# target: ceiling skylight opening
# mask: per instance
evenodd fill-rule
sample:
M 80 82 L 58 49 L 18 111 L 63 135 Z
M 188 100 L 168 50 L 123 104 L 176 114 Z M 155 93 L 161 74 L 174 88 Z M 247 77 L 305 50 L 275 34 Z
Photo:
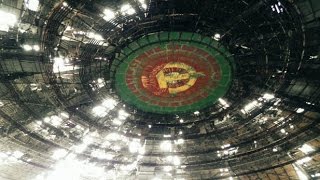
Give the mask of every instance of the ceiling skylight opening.
M 313 55 L 315 56 L 311 56 L 310 55 L 309 60 L 315 59 L 318 59 L 320 57 L 317 55 Z
M 299 108 L 295 111 L 298 113 L 303 113 L 305 110 L 303 108 Z
M 311 105 L 312 105 L 312 103 L 307 101 L 306 104 Z
M 141 6 L 145 11 L 147 9 L 147 5 L 145 4 L 141 4 Z
M 32 46 L 26 44 L 22 46 L 25 51 L 31 51 L 33 49 Z
M 174 156 L 167 156 L 166 159 L 166 161 L 170 163 L 171 161 L 172 163 L 173 157 Z
M 56 127 L 61 125 L 63 121 L 60 117 L 56 116 L 51 116 L 51 121 L 50 121 L 52 125 Z
M 180 138 L 180 139 L 174 141 L 174 142 L 176 145 L 183 144 L 184 144 L 184 139 Z
M 38 45 L 34 45 L 33 48 L 34 51 L 39 51 L 40 50 L 40 46 Z
M 27 8 L 32 11 L 38 11 L 39 5 L 39 0 L 24 0 L 24 1 L 26 8 Z
M 125 171 L 131 171 L 137 168 L 137 161 L 133 162 L 132 164 L 124 165 L 120 166 L 120 170 Z
M 78 67 L 74 67 L 74 66 L 69 64 L 69 60 L 68 58 L 60 57 L 57 57 L 53 58 L 53 72 L 56 73 L 70 71 L 74 70 L 80 68 Z
M 101 145 L 102 148 L 106 148 L 112 145 L 111 144 L 109 141 L 104 141 Z
M 114 146 L 110 149 L 112 149 L 117 152 L 121 150 L 122 149 L 121 146 L 117 145 Z
M 25 154 L 20 151 L 14 151 L 12 155 L 13 157 L 17 159 L 21 158 L 21 157 Z
M 105 9 L 103 13 L 104 13 L 103 19 L 107 21 L 109 21 L 115 18 L 115 14 L 112 10 L 108 9 Z
M 218 99 L 219 103 L 224 107 L 222 108 L 226 108 L 225 109 L 231 106 L 223 99 L 221 98 Z
M 110 110 L 114 109 L 117 104 L 117 101 L 111 98 L 107 98 L 109 99 L 105 99 L 102 103 L 102 107 L 103 106 Z
M 87 149 L 88 145 L 93 143 L 94 141 L 93 137 L 91 135 L 88 135 L 84 136 L 82 140 L 82 144 L 77 145 L 72 147 L 73 150 L 77 153 L 81 153 L 85 151 Z M 87 132 L 83 133 L 86 134 L 86 133 Z
M 217 152 L 217 156 L 220 157 L 222 156 L 222 152 L 218 151 Z
M 121 7 L 120 12 L 124 15 L 128 14 L 126 15 L 132 15 L 136 12 L 134 8 L 131 8 L 133 7 L 129 4 L 125 4 Z
M 116 118 L 112 120 L 112 123 L 117 126 L 121 126 L 123 123 L 123 121 L 117 118 Z
M 84 171 L 81 176 L 94 177 L 96 177 L 92 179 L 103 179 L 104 176 L 105 178 L 105 168 L 101 166 L 98 166 L 94 163 L 89 162 L 85 162 L 85 166 L 83 171 Z M 93 178 L 89 178 L 87 179 L 91 179 Z
M 273 105 L 277 106 L 281 101 L 281 99 L 277 98 L 279 99 L 275 102 L 274 103 Z
M 222 168 L 221 167 L 220 172 L 229 172 L 229 169 L 227 168 Z
M 221 39 L 221 35 L 222 34 L 216 33 L 213 38 L 214 40 L 219 41 Z
M 61 112 L 60 115 L 63 117 L 68 119 L 69 118 L 69 114 L 65 112 Z
M 230 144 L 224 144 L 226 145 L 222 145 L 221 148 L 223 149 L 227 148 L 231 146 Z
M 182 123 L 185 121 L 182 119 L 180 119 L 179 122 Z
M 50 117 L 45 117 L 43 121 L 46 123 L 50 123 Z
M 114 146 L 110 149 L 113 149 L 115 151 L 120 151 L 122 149 L 121 146 L 117 145 Z
M 86 144 L 82 144 L 74 146 L 71 148 L 77 153 L 82 153 L 86 150 L 87 146 Z
M 64 157 L 68 154 L 68 151 L 64 149 L 59 149 L 55 151 L 54 152 L 51 157 L 56 160 L 60 159 Z
M 105 155 L 105 159 L 110 160 L 112 160 L 113 159 L 115 155 L 108 153 L 106 154 Z
M 123 141 L 127 141 L 127 139 L 126 139 L 122 136 L 117 133 L 111 133 L 106 136 L 106 140 L 113 141 L 117 141 L 122 140 Z
M 104 81 L 104 79 L 102 78 L 98 78 L 97 81 L 99 83 L 103 83 Z
M 100 34 L 92 33 L 94 32 L 89 32 L 88 34 L 87 32 L 87 37 L 91 39 L 93 39 L 99 41 L 103 41 L 104 39 Z
M 120 109 L 118 112 L 118 119 L 123 120 L 124 120 L 129 117 L 130 114 L 125 111 L 126 110 Z
M 244 45 L 240 45 L 241 48 L 248 50 L 250 50 L 250 48 Z
M 277 12 L 279 14 L 284 12 L 284 8 L 280 1 L 277 1 L 279 2 L 273 5 L 271 5 L 271 8 L 273 12 Z
M 40 85 L 35 83 L 31 83 L 30 86 L 31 91 L 34 91 L 39 90 L 40 92 L 41 88 Z
M 93 137 L 92 137 L 88 135 L 86 135 L 83 139 L 83 141 L 82 139 L 83 144 L 88 145 L 93 143 L 94 141 Z
M 301 147 L 299 148 L 297 148 L 305 154 L 307 154 L 311 152 L 315 151 L 315 149 L 309 145 L 307 144 L 305 144 Z
M 162 150 L 166 152 L 171 152 L 172 150 L 172 145 L 170 141 L 163 141 L 160 145 L 161 150 Z
M 244 114 L 248 113 L 252 111 L 257 107 L 259 106 L 259 104 L 257 100 L 255 100 L 251 102 L 246 105 L 246 106 L 240 111 Z
M 240 147 L 231 147 L 233 148 L 229 148 L 228 151 L 228 155 L 233 155 L 237 153 L 239 148 Z
M 46 178 L 45 179 L 45 174 L 40 174 L 36 176 L 34 180 L 45 180 Z
M 107 109 L 103 106 L 97 106 L 93 108 L 92 111 L 95 116 L 101 117 L 105 117 L 107 114 Z
M 320 173 L 314 173 L 316 174 L 312 174 L 311 177 L 320 177 Z
M 299 178 L 299 180 L 308 180 L 309 179 L 307 175 L 301 170 L 301 168 L 294 164 L 293 165 L 293 166 Z
M 100 88 L 101 88 L 105 86 L 105 80 L 102 78 L 98 78 L 97 81 L 97 83 L 96 83 L 99 89 Z
M 172 161 L 173 165 L 177 166 L 181 165 L 181 161 L 179 157 L 178 156 L 174 156 L 172 159 Z
M 3 31 L 8 32 L 10 27 L 13 27 L 17 21 L 17 19 L 16 15 L 2 11 L 1 9 L 0 12 L 0 17 L 6 17 L 4 18 L 0 18 L 0 31 Z
M 142 158 L 144 156 L 140 156 L 144 154 L 145 154 L 146 149 L 145 151 L 145 145 L 140 147 L 138 152 L 140 155 L 139 157 L 138 155 L 138 158 Z
M 147 3 L 146 5 L 145 0 L 139 0 L 140 3 L 142 8 L 145 10 L 147 9 Z
M 271 100 L 275 98 L 275 96 L 273 94 L 265 93 L 263 96 L 264 99 L 267 100 Z
M 169 172 L 173 170 L 173 167 L 171 166 L 164 166 L 163 168 L 165 172 Z
M 75 159 L 69 159 L 67 160 L 62 160 L 60 161 L 54 166 L 52 171 L 46 176 L 46 180 L 67 179 L 80 179 L 81 174 L 84 173 L 84 172 L 86 168 L 84 162 L 81 162 Z
M 312 158 L 308 156 L 309 157 L 306 157 L 296 161 L 297 164 L 300 165 L 304 164 L 312 160 Z
M 2 152 L 0 152 L 0 160 L 8 158 L 11 153 L 7 152 L 8 153 Z
M 130 142 L 129 145 L 129 151 L 132 153 L 138 153 L 141 148 L 142 148 L 139 140 L 134 140 Z
M 73 31 L 73 34 L 76 35 L 85 35 L 87 33 L 81 30 L 79 31 Z
M 35 123 L 40 126 L 41 124 L 42 126 L 42 121 L 36 121 Z
M 274 121 L 274 124 L 279 124 L 285 120 L 285 118 L 284 117 L 280 117 L 278 120 Z
M 95 157 L 99 159 L 106 159 L 110 158 L 108 154 L 106 154 L 103 150 L 97 149 L 91 152 L 91 154 L 92 157 Z

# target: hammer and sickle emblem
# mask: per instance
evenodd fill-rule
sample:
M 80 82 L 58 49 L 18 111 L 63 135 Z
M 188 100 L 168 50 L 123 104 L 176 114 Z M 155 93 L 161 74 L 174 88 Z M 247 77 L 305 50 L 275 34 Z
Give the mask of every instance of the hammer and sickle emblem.
M 160 89 L 168 89 L 169 94 L 174 94 L 185 91 L 192 87 L 196 82 L 198 77 L 203 76 L 205 76 L 205 74 L 200 72 L 196 72 L 196 70 L 192 67 L 184 63 L 178 62 L 170 62 L 164 66 L 162 70 L 159 71 L 156 75 L 157 82 Z M 174 71 L 174 69 L 179 69 L 182 71 Z M 181 81 L 184 81 L 183 85 L 180 85 Z

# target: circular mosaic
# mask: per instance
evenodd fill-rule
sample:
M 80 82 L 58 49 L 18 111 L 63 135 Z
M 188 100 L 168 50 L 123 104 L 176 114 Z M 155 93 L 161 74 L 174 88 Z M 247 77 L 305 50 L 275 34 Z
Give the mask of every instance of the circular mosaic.
M 216 41 L 211 38 L 202 36 L 194 33 L 178 32 L 163 32 L 145 36 L 129 44 L 114 61 L 111 69 L 115 76 L 115 84 L 116 90 L 121 98 L 126 102 L 144 111 L 159 113 L 179 113 L 198 110 L 211 105 L 215 102 L 228 91 L 231 80 L 231 64 L 230 53 Z

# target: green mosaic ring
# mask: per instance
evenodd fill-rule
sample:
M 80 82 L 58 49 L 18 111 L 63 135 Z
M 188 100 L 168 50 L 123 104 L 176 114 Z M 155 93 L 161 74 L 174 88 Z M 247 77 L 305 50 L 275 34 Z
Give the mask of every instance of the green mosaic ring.
M 231 83 L 232 71 L 232 61 L 231 54 L 222 46 L 216 41 L 211 38 L 202 36 L 194 33 L 180 32 L 162 32 L 144 36 L 133 42 L 123 49 L 120 55 L 112 62 L 111 72 L 114 72 L 115 85 L 116 91 L 123 101 L 132 105 L 143 111 L 163 114 L 182 113 L 199 110 L 209 106 L 213 104 L 227 92 Z

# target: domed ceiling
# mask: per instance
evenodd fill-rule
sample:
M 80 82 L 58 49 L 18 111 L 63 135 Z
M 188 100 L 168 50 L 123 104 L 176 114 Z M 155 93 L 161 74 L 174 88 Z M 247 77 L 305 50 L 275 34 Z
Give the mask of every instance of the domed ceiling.
M 319 101 L 320 97 L 319 45 L 320 33 L 320 2 L 316 0 L 243 0 L 239 1 L 223 0 L 73 0 L 2 0 L 0 10 L 0 28 L 1 41 L 0 60 L 0 179 L 29 180 L 83 179 L 98 180 L 121 179 L 157 180 L 222 179 L 315 179 L 320 177 Z

